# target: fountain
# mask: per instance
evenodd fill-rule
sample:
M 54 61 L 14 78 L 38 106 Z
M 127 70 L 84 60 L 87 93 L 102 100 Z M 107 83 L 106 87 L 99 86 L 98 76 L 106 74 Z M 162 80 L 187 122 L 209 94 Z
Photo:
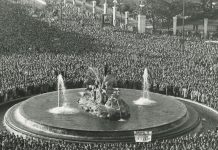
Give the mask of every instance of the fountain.
M 57 107 L 50 109 L 49 110 L 50 113 L 57 114 L 72 114 L 80 112 L 77 110 L 79 109 L 76 109 L 72 107 L 70 107 L 67 100 L 65 90 L 66 92 L 66 88 L 65 87 L 63 78 L 61 74 L 59 74 L 57 78 L 58 80 L 58 93 L 57 91 L 58 95 L 58 107 Z M 62 105 L 61 107 L 61 96 L 63 100 Z
M 119 97 L 120 95 L 120 90 L 117 88 L 113 88 L 114 82 L 116 82 L 114 76 L 110 74 L 105 73 L 104 75 L 99 73 L 98 69 L 97 68 L 89 67 L 90 73 L 87 77 L 86 83 L 89 87 L 85 89 L 83 94 L 78 101 L 79 106 L 86 112 L 101 118 L 119 121 L 124 121 L 130 117 L 130 114 L 129 107 L 125 101 Z M 107 70 L 104 71 L 107 72 Z M 94 74 L 94 79 L 93 77 Z
M 120 115 L 120 119 L 117 121 L 122 122 L 127 120 L 123 119 L 121 111 L 121 108 L 119 102 L 117 100 L 118 108 L 119 106 Z
M 200 123 L 199 117 L 192 107 L 185 107 L 187 106 L 175 98 L 158 94 L 148 92 L 148 70 L 145 69 L 143 77 L 143 91 L 131 89 L 120 89 L 113 86 L 116 85 L 116 78 L 108 70 L 103 74 L 98 71 L 98 69 L 93 67 L 89 69 L 85 82 L 86 88 L 72 89 L 66 89 L 64 85 L 64 80 L 60 74 L 57 78 L 57 91 L 55 91 L 33 96 L 24 101 L 12 106 L 6 113 L 4 117 L 4 125 L 8 131 L 24 136 L 42 137 L 46 139 L 54 139 L 70 141 L 87 142 L 135 142 L 133 131 L 152 131 L 152 139 L 163 139 L 187 133 L 199 125 Z M 136 99 L 135 103 L 132 102 Z M 149 104 L 156 103 L 153 105 Z
M 65 94 L 66 88 L 65 87 L 63 78 L 61 74 L 59 74 L 57 78 L 58 78 L 58 107 L 60 107 L 60 98 L 61 94 L 60 96 L 61 92 L 63 96 L 63 104 L 64 106 L 68 104 L 66 104 L 66 99 Z
M 141 96 L 138 100 L 134 101 L 134 104 L 139 105 L 149 105 L 155 103 L 155 101 L 151 100 L 150 101 L 149 91 L 149 87 L 148 76 L 148 72 L 147 68 L 145 68 L 143 76 L 143 89 L 142 98 Z
M 148 73 L 147 68 L 145 68 L 143 76 L 143 97 L 149 99 L 149 91 L 148 93 L 149 86 L 148 77 Z

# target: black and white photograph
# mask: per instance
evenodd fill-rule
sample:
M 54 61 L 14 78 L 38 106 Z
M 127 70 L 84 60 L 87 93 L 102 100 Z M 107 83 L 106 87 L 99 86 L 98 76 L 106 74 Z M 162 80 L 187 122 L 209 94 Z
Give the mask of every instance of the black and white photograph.
M 0 146 L 0 150 L 218 150 L 218 0 L 0 0 Z

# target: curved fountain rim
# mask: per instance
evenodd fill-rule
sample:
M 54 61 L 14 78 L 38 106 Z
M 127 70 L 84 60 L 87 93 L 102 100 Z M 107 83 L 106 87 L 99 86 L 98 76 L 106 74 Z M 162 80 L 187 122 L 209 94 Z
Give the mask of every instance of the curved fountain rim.
M 104 132 L 119 131 L 117 132 L 124 131 L 133 131 L 137 129 L 127 129 L 125 130 L 91 130 L 94 132 L 98 131 L 99 132 Z M 165 97 L 169 97 L 167 98 L 171 97 L 170 99 L 174 101 L 175 100 L 179 102 L 180 103 L 185 106 L 185 104 L 184 104 L 178 100 L 174 99 L 176 98 L 174 97 L 169 96 L 156 93 L 151 92 L 149 92 L 154 94 L 156 95 L 160 95 Z M 178 121 L 176 120 L 172 120 L 166 123 L 164 122 L 160 124 L 159 123 L 159 127 L 161 127 L 167 125 L 168 123 L 172 123 Z M 51 92 L 40 94 L 30 98 L 29 99 L 30 100 L 35 97 L 36 97 L 49 94 L 58 92 L 56 91 L 52 91 L 54 92 Z M 68 89 L 65 91 L 78 90 L 78 91 L 81 90 L 86 89 L 84 88 L 76 88 L 74 89 Z M 155 127 L 151 127 L 149 128 L 139 128 L 136 130 L 144 130 L 153 128 L 157 128 Z M 83 131 L 87 131 L 91 132 L 90 130 L 82 129 L 83 130 L 79 129 L 74 129 L 72 130 Z M 120 89 L 129 90 L 133 90 L 141 92 L 141 90 L 131 89 L 120 88 Z M 28 103 L 28 98 L 27 100 L 26 100 L 20 103 L 26 104 L 24 103 Z M 187 115 L 187 111 L 181 116 L 183 117 Z M 21 109 L 23 106 L 24 105 L 20 105 L 19 108 Z M 35 121 L 35 123 L 37 123 L 41 124 L 41 122 Z M 45 125 L 49 126 L 52 124 L 47 124 Z M 61 128 L 61 127 L 54 126 L 54 127 Z M 133 105 L 138 106 L 138 105 L 133 104 Z M 29 118 L 29 120 L 33 120 L 31 119 Z M 185 109 L 187 110 L 186 106 Z M 26 118 L 28 118 L 27 116 Z
M 39 94 L 32 96 L 31 96 L 28 98 L 26 100 L 36 97 L 49 94 L 50 93 L 55 93 L 59 91 L 56 90 L 54 91 L 48 92 Z M 82 89 L 86 89 L 84 88 L 75 88 L 71 89 L 66 89 L 66 91 L 72 90 L 76 90 L 79 89 L 77 90 Z
M 5 113 L 9 113 L 10 112 L 9 110 L 14 110 L 15 114 L 19 116 L 20 117 L 16 117 L 16 120 L 22 125 L 26 127 L 29 127 L 34 130 L 44 132 L 40 127 L 36 127 L 39 125 L 41 126 L 42 125 L 41 122 L 30 120 L 32 119 L 28 119 L 24 116 L 23 116 L 24 114 L 21 115 L 22 110 L 21 103 L 24 103 L 22 102 L 19 103 L 13 106 Z M 68 130 L 83 132 L 100 132 L 98 133 L 103 132 L 107 132 L 105 133 L 114 132 L 129 132 L 134 131 L 147 130 L 151 130 L 157 128 L 166 126 L 170 123 L 171 124 L 179 121 L 181 120 L 174 120 L 174 121 L 166 123 L 160 124 L 160 125 L 156 127 L 144 128 L 133 129 L 125 130 L 90 130 L 92 131 L 84 129 L 83 130 L 79 129 L 70 129 Z M 54 126 L 54 128 L 59 129 L 57 130 L 63 129 L 65 128 L 59 127 Z M 188 115 L 187 112 L 182 117 L 183 119 Z M 47 124 L 44 125 L 47 127 L 49 127 L 49 125 Z M 54 133 L 56 132 L 47 131 L 47 132 Z M 17 107 L 17 109 L 13 109 L 16 107 Z M 6 116 L 5 114 L 4 118 Z
M 206 105 L 198 102 L 187 99 L 186 99 L 179 97 L 169 96 L 172 97 L 173 97 L 179 100 L 185 101 L 191 103 L 198 105 L 207 109 L 211 111 L 217 115 L 218 117 L 218 110 L 217 110 Z

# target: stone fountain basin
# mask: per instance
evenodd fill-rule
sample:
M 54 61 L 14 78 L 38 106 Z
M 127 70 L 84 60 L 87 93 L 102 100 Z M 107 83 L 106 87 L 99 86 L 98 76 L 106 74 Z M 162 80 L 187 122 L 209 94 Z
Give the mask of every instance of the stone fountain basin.
M 80 93 L 84 91 L 84 89 L 71 89 L 66 91 L 67 102 L 71 108 L 77 109 L 76 113 L 68 114 L 54 114 L 49 112 L 50 109 L 57 107 L 58 103 L 57 92 L 52 92 L 39 95 L 33 97 L 12 107 L 7 112 L 4 119 L 4 123 L 7 129 L 11 131 L 15 131 L 27 135 L 31 135 L 50 138 L 83 141 L 134 141 L 134 131 L 143 130 L 152 131 L 154 136 L 159 137 L 164 135 L 162 134 L 170 134 L 170 130 L 179 130 L 189 117 L 189 114 L 185 105 L 174 98 L 153 93 L 150 93 L 150 98 L 157 103 L 149 105 L 139 106 L 134 104 L 134 101 L 140 98 L 142 92 L 141 90 L 121 89 L 120 97 L 128 104 L 131 115 L 129 119 L 123 122 L 102 119 L 86 112 L 79 107 L 77 100 L 81 97 Z

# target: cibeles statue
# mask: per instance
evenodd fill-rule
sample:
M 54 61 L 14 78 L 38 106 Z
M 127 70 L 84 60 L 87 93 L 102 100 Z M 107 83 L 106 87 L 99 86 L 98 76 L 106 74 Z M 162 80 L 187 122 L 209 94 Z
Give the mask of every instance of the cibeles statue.
M 84 93 L 78 101 L 79 104 L 81 108 L 87 112 L 88 112 L 99 117 L 112 120 L 126 119 L 130 118 L 129 107 L 125 102 L 125 101 L 120 98 L 120 91 L 118 88 L 114 88 L 114 86 L 116 82 L 115 78 L 111 73 L 108 68 L 108 66 L 107 65 L 104 69 L 104 74 L 100 74 L 98 69 L 96 68 L 92 68 L 90 67 L 88 71 L 87 76 L 85 83 L 87 85 Z

